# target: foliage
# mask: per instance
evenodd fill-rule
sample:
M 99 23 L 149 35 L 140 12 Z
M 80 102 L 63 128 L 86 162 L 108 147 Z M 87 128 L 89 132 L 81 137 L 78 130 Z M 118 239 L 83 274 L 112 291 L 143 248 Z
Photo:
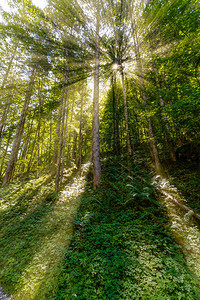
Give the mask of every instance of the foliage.
M 171 223 L 172 214 L 161 204 L 160 195 L 152 179 L 149 155 L 153 158 L 160 156 L 168 172 L 172 177 L 168 180 L 177 187 L 176 193 L 180 192 L 188 199 L 188 204 L 199 212 L 199 182 L 198 178 L 200 151 L 199 146 L 193 146 L 200 137 L 199 117 L 200 109 L 200 92 L 199 77 L 200 69 L 199 46 L 200 42 L 199 21 L 200 7 L 197 0 L 157 0 L 143 1 L 119 0 L 90 1 L 50 0 L 44 12 L 30 1 L 9 0 L 14 11 L 8 13 L 4 12 L 0 28 L 1 43 L 0 52 L 0 94 L 1 100 L 0 123 L 0 183 L 4 180 L 10 166 L 8 180 L 13 182 L 0 191 L 1 248 L 0 252 L 2 285 L 17 299 L 150 299 L 199 299 L 197 279 L 200 273 L 197 265 L 192 269 L 188 252 L 179 246 L 173 227 L 177 220 Z M 96 56 L 96 67 L 100 66 L 100 144 L 102 163 L 102 174 L 98 189 L 92 190 L 92 169 L 88 175 L 86 188 L 86 167 L 80 163 L 89 161 L 91 154 L 91 137 L 97 135 L 92 124 L 92 112 L 94 57 L 99 52 L 99 62 Z M 187 228 L 187 220 L 178 216 L 183 231 L 189 231 L 188 238 L 196 245 L 190 230 L 199 235 L 199 228 Z M 129 135 L 133 152 L 132 157 L 126 157 L 127 139 Z M 125 77 L 125 85 L 122 90 L 122 73 Z M 27 111 L 21 121 L 25 102 Z M 97 6 L 101 20 L 98 27 Z M 177 154 L 178 162 L 170 154 Z M 53 182 L 56 173 L 55 187 Z
M 116 160 L 113 164 L 108 162 L 104 163 L 104 180 L 101 187 L 97 190 L 83 196 L 81 208 L 75 220 L 75 226 L 76 230 L 71 243 L 65 254 L 64 264 L 60 280 L 60 285 L 55 299 L 85 299 L 87 298 L 94 299 L 185 299 L 186 295 L 192 299 L 198 298 L 198 294 L 195 290 L 195 280 L 189 272 L 185 264 L 179 248 L 174 241 L 170 232 L 166 230 L 167 219 L 164 217 L 162 208 L 149 199 L 148 195 L 141 192 L 134 198 L 134 204 L 129 202 L 125 207 L 120 197 L 124 197 L 123 201 L 130 196 L 129 186 L 127 186 L 128 176 L 122 183 L 121 180 L 125 177 L 124 170 L 118 165 Z M 150 216 L 150 212 L 159 218 L 162 225 L 158 224 Z M 121 193 L 116 194 L 116 189 L 120 186 Z M 132 184 L 136 183 L 139 189 L 139 183 L 132 180 Z
M 191 299 L 198 299 L 195 276 L 189 270 L 185 264 L 181 249 L 175 242 L 170 230 L 169 221 L 163 208 L 157 201 L 158 197 L 150 176 L 145 173 L 148 169 L 139 153 L 135 157 L 135 164 L 132 160 L 127 164 L 126 157 L 112 157 L 102 163 L 103 169 L 103 177 L 100 187 L 95 190 L 91 189 L 92 182 L 89 173 L 85 189 L 79 185 L 84 185 L 83 169 L 80 174 L 76 170 L 66 173 L 64 192 L 58 194 L 54 192 L 51 179 L 47 176 L 21 183 L 16 182 L 1 190 L 1 262 L 1 281 L 4 287 L 18 299 L 77 299 L 131 299 L 185 299 L 186 294 Z
M 45 299 L 56 289 L 65 247 L 69 242 L 73 231 L 72 224 L 79 202 L 79 198 L 76 194 L 72 197 L 70 193 L 72 190 L 80 192 L 80 184 L 84 184 L 83 178 L 79 180 L 79 175 L 77 178 L 77 184 L 73 186 L 73 179 L 76 179 L 77 171 L 73 173 L 74 177 L 70 179 L 70 174 L 65 176 L 65 181 L 68 182 L 69 189 L 68 194 L 57 194 L 53 189 L 53 183 L 51 177 L 46 175 L 37 179 L 21 182 L 15 182 L 1 191 L 0 196 L 1 210 L 0 214 L 1 232 L 1 248 L 0 252 L 1 270 L 0 275 L 1 285 L 11 294 L 17 299 Z

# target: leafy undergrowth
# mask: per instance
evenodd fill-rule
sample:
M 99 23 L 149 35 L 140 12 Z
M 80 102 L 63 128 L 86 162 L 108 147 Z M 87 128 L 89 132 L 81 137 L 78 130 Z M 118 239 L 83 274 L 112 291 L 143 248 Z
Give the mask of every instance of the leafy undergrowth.
M 168 171 L 170 175 L 170 182 L 177 187 L 179 191 L 185 199 L 187 199 L 188 204 L 198 213 L 200 214 L 200 184 L 199 167 L 199 163 L 197 162 L 186 162 L 184 163 L 180 163 L 175 166 L 175 168 L 173 164 L 168 164 Z
M 100 187 L 94 191 L 92 187 L 90 171 L 86 180 L 85 175 L 90 165 L 85 166 L 82 172 L 73 177 L 71 173 L 66 173 L 66 186 L 60 194 L 53 193 L 51 180 L 47 176 L 21 184 L 12 184 L 1 191 L 1 245 L 0 249 L 2 286 L 16 299 L 33 300 L 75 299 L 199 299 L 198 279 L 188 267 L 181 248 L 175 241 L 166 211 L 160 203 L 157 192 L 143 160 L 138 157 L 137 164 L 119 157 L 106 160 L 102 163 L 102 171 L 103 175 Z M 67 175 L 71 179 L 67 183 Z
M 181 246 L 187 266 L 193 271 L 200 281 L 200 224 L 199 217 L 197 218 L 193 217 L 194 212 L 200 215 L 200 199 L 199 162 L 190 162 L 180 163 L 175 164 L 168 164 L 168 172 L 170 175 L 168 179 L 159 180 L 160 184 L 159 189 L 164 191 L 165 195 L 162 199 L 171 223 L 171 229 L 177 243 Z M 171 199 L 171 197 L 183 204 L 187 206 L 190 210 L 188 211 L 176 205 Z
M 13 299 L 22 299 L 26 300 L 33 299 L 50 299 L 56 289 L 65 250 L 70 241 L 73 234 L 73 221 L 75 218 L 77 210 L 81 200 L 81 194 L 84 190 L 85 180 L 85 175 L 89 166 L 85 165 L 82 170 L 82 172 L 71 178 L 71 174 L 74 170 L 65 174 L 66 188 L 59 194 L 53 192 L 53 182 L 49 176 L 45 176 L 22 183 L 14 183 L 1 190 L 0 201 L 1 205 L 0 220 L 0 274 L 1 284 L 6 292 L 13 295 Z
M 66 252 L 58 290 L 55 299 L 196 299 L 200 299 L 198 291 L 198 280 L 185 263 L 181 247 L 177 245 L 171 232 L 166 212 L 157 201 L 157 196 L 150 177 L 143 173 L 141 166 L 137 167 L 129 162 L 128 169 L 124 162 L 112 159 L 112 162 L 103 162 L 103 180 L 100 188 L 95 191 L 89 191 L 83 196 L 81 205 L 75 221 L 76 230 L 70 245 Z M 131 168 L 132 172 L 127 171 Z

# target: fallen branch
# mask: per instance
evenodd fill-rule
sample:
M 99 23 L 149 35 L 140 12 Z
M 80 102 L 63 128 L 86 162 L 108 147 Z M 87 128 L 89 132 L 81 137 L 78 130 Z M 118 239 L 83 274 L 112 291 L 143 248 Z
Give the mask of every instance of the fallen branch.
M 181 208 L 189 212 L 190 211 L 195 218 L 199 220 L 200 220 L 200 215 L 196 213 L 190 208 L 187 206 L 183 204 L 175 198 L 166 192 L 162 190 L 160 190 L 161 194 L 162 194 L 167 197 L 175 203 Z

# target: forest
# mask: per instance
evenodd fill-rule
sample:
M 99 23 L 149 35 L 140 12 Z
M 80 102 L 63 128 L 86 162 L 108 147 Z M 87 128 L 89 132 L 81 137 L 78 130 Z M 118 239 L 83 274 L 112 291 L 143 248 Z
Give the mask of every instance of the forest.
M 8 0 L 9 11 L 5 11 L 0 3 L 0 211 L 0 299 L 26 300 L 81 299 L 89 300 L 96 299 L 196 300 L 200 298 L 200 80 L 200 4 L 198 0 L 48 0 L 46 7 L 42 9 L 30 0 Z

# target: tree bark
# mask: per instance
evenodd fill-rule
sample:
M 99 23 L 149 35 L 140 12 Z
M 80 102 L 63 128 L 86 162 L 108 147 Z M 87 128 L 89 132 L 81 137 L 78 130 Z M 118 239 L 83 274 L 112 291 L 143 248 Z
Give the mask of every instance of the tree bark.
M 61 129 L 59 143 L 59 150 L 57 162 L 56 178 L 55 181 L 55 191 L 58 192 L 59 190 L 60 180 L 61 164 L 64 152 L 63 145 L 64 147 L 64 133 L 65 121 L 66 107 L 66 103 L 68 106 L 68 94 L 66 90 L 65 88 L 65 90 L 64 100 L 63 107 L 62 115 L 61 126 L 62 124 Z
M 77 149 L 77 133 L 75 129 L 74 128 L 73 142 L 72 156 L 72 160 L 76 161 Z
M 5 108 L 3 112 L 0 122 L 0 149 L 1 147 L 3 137 L 4 129 L 5 123 L 6 125 L 7 116 L 12 100 L 11 94 L 9 97 L 9 100 L 5 107 Z
M 10 70 L 12 66 L 13 60 L 15 56 L 19 42 L 17 42 L 14 47 L 14 49 L 9 62 L 7 70 L 2 83 L 0 90 L 3 90 L 7 82 L 8 77 Z
M 95 61 L 94 82 L 94 89 L 93 110 L 93 126 L 92 130 L 93 134 L 92 141 L 92 155 L 93 161 L 94 175 L 93 182 L 94 188 L 98 187 L 101 175 L 100 156 L 99 135 L 99 35 L 100 9 L 99 0 L 97 2 L 97 8 L 96 29 L 96 42 L 95 57 Z
M 163 170 L 160 161 L 159 154 L 157 148 L 152 124 L 151 119 L 149 115 L 149 110 L 147 104 L 147 96 L 145 90 L 145 85 L 144 81 L 142 65 L 139 48 L 137 36 L 137 34 L 135 31 L 134 25 L 132 23 L 132 34 L 134 42 L 134 47 L 136 59 L 137 66 L 140 83 L 141 88 L 142 92 L 142 97 L 145 108 L 147 118 L 148 126 L 150 141 L 150 151 L 153 159 L 155 163 L 156 170 L 160 173 L 163 173 Z
M 34 138 L 32 147 L 31 154 L 28 165 L 26 173 L 28 174 L 30 171 L 32 163 L 33 158 L 33 154 L 37 151 L 34 151 L 35 149 L 36 142 L 38 134 L 39 124 L 39 122 L 37 128 L 35 135 L 35 138 Z
M 39 177 L 39 170 L 38 172 L 39 164 L 39 140 L 40 134 L 41 118 L 41 101 L 40 90 L 40 86 L 39 89 L 38 94 L 39 102 L 39 118 L 37 127 L 34 139 L 32 148 L 31 155 L 27 169 L 26 173 L 28 174 L 30 171 L 32 163 L 34 151 L 34 149 L 36 153 L 37 151 L 37 175 L 35 176 Z M 37 150 L 35 150 L 36 142 L 37 140 Z
M 113 141 L 113 150 L 114 154 L 115 154 L 119 155 L 120 151 L 120 146 L 119 129 L 118 115 L 117 110 L 118 110 L 117 101 L 117 89 L 116 78 L 116 74 L 113 74 L 112 77 L 111 81 L 112 87 L 113 106 Z
M 126 97 L 125 84 L 123 68 L 121 65 L 121 70 L 122 86 L 123 92 L 124 108 L 124 112 L 126 128 L 126 135 L 128 151 L 128 155 L 131 156 L 132 154 L 132 150 L 130 140 L 129 126 L 128 119 L 127 102 Z
M 64 159 L 65 146 L 67 138 L 68 130 L 68 126 L 67 128 L 68 122 L 68 115 L 69 105 L 68 92 L 69 92 L 67 89 L 67 96 L 66 94 L 67 100 L 66 110 L 65 119 L 65 124 L 64 135 L 64 139 L 62 149 L 62 154 L 61 152 L 62 158 L 61 169 L 60 182 L 61 184 L 63 180 L 64 166 Z
M 160 86 L 157 75 L 157 69 L 155 60 L 152 61 L 153 68 L 154 74 L 155 72 L 156 85 L 158 89 L 159 93 L 159 98 L 160 106 L 162 110 L 162 116 L 165 130 L 167 139 L 167 141 L 169 149 L 170 156 L 172 160 L 172 161 L 176 162 L 177 161 L 175 152 L 174 148 L 174 144 L 172 139 L 166 114 L 164 110 L 164 102 L 160 92 L 161 87 Z M 151 49 L 151 46 L 150 47 Z
M 51 151 L 52 147 L 52 117 L 51 115 L 50 124 L 50 128 L 49 143 L 49 162 L 51 162 L 51 153 L 52 149 Z
M 3 187 L 8 183 L 9 183 L 12 177 L 12 176 L 17 159 L 19 149 L 22 136 L 25 122 L 26 116 L 28 109 L 34 84 L 35 75 L 36 71 L 36 68 L 34 68 L 30 77 L 30 79 L 28 87 L 26 94 L 24 103 L 21 114 L 20 121 L 19 121 L 16 133 L 11 152 L 9 160 L 4 178 L 2 186 Z
M 69 166 L 71 166 L 71 160 L 70 162 L 71 158 L 71 145 L 72 131 L 71 126 L 69 129 L 68 142 L 67 158 L 67 159 L 69 162 Z M 74 109 L 74 105 L 75 99 L 73 98 L 72 106 L 71 111 L 70 124 L 72 124 Z
M 17 49 L 19 42 L 18 42 L 14 45 L 14 49 L 9 62 L 8 65 L 8 67 L 5 74 L 2 84 L 0 88 L 0 94 L 1 94 L 5 86 L 6 85 L 10 70 L 12 66 L 13 61 L 16 54 Z M 1 118 L 0 125 L 0 149 L 1 147 L 2 140 L 3 134 L 4 126 L 6 122 L 7 116 L 10 106 L 12 99 L 11 95 L 9 98 L 10 98 L 7 104 L 6 105 L 5 109 Z
M 27 126 L 27 133 L 23 140 L 22 138 L 22 143 L 24 146 L 21 151 L 21 153 L 19 153 L 19 160 L 22 161 L 20 168 L 21 172 L 24 172 L 26 156 L 27 156 L 27 152 L 30 142 L 30 136 L 32 132 L 33 122 L 34 122 L 35 110 L 34 111 L 34 112 L 31 123 L 30 125 L 30 121 Z
M 57 123 L 56 130 L 55 138 L 54 143 L 53 161 L 52 168 L 52 175 L 53 177 L 56 173 L 56 165 L 58 158 L 59 145 L 60 139 L 60 133 L 61 125 L 63 110 L 63 106 L 65 93 L 66 87 L 65 88 L 66 78 L 66 69 L 64 70 L 63 79 L 63 85 L 61 93 L 60 102 L 58 113 Z
M 5 161 L 5 160 L 7 153 L 9 145 L 11 139 L 12 131 L 10 131 L 9 134 L 6 147 L 3 155 L 1 166 L 0 172 L 0 176 L 3 175 L 3 168 Z
M 79 168 L 81 167 L 82 159 L 82 142 L 83 138 L 82 133 L 82 119 L 83 109 L 83 105 L 84 89 L 82 85 L 81 105 L 80 115 L 79 130 L 79 137 L 78 150 L 77 163 L 77 167 Z
M 39 105 L 39 116 L 37 132 L 37 169 L 36 178 L 39 178 L 40 172 L 40 133 L 41 121 L 42 105 L 40 85 L 40 81 L 39 83 L 38 95 Z M 50 134 L 51 136 L 51 133 Z

